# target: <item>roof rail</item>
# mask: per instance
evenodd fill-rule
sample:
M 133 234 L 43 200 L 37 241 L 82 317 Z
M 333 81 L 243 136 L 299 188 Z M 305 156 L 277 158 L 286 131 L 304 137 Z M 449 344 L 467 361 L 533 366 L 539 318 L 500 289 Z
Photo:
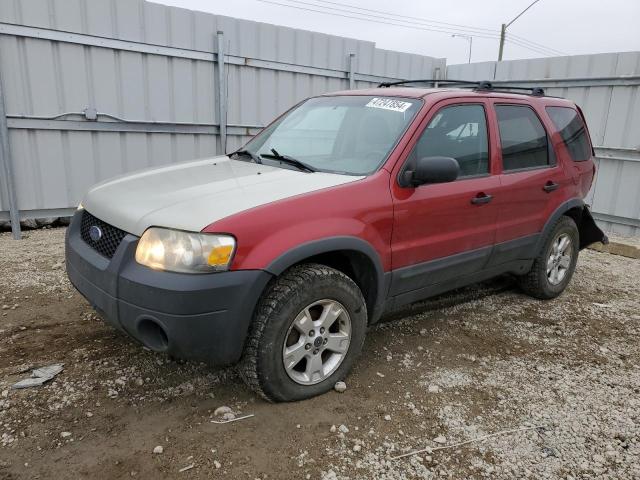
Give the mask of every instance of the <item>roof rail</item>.
M 507 83 L 499 82 L 497 85 L 490 81 L 479 81 L 457 80 L 452 79 L 419 79 L 415 80 L 409 80 L 379 83 L 378 88 L 388 88 L 392 86 L 419 83 L 433 84 L 434 87 L 442 85 L 447 87 L 470 88 L 477 90 L 507 93 L 521 93 L 526 95 L 541 96 L 545 96 L 544 88 L 538 87 L 528 87 L 512 86 Z
M 441 84 L 445 84 L 449 85 L 454 84 L 474 86 L 477 86 L 479 82 L 475 81 L 458 80 L 446 79 L 417 79 L 415 80 L 408 80 L 389 82 L 384 82 L 379 84 L 377 88 L 386 88 L 397 85 L 401 85 L 413 83 L 422 83 Z

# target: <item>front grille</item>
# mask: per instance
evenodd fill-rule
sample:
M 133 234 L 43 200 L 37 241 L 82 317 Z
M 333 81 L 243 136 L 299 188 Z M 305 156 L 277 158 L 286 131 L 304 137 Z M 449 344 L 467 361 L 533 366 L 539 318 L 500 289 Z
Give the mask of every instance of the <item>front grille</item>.
M 108 224 L 97 218 L 85 210 L 82 215 L 80 232 L 83 240 L 100 254 L 108 258 L 112 258 L 122 240 L 128 233 Z M 95 226 L 99 228 L 101 235 L 99 239 L 95 241 L 91 238 L 90 229 Z

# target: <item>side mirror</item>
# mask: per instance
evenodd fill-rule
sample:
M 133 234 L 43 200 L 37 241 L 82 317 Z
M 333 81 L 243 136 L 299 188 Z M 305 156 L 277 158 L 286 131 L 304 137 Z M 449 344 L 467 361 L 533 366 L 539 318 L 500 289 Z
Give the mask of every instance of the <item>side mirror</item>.
M 425 184 L 436 183 L 443 183 L 455 181 L 458 177 L 460 169 L 457 159 L 446 157 L 435 156 L 433 157 L 426 157 L 418 159 L 416 163 L 415 170 L 406 170 L 403 175 L 403 187 L 414 187 Z

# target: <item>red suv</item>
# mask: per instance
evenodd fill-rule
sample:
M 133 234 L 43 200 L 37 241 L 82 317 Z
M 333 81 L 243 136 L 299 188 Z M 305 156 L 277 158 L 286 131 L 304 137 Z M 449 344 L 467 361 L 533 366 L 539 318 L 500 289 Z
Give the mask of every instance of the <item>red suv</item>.
M 137 172 L 101 183 L 87 193 L 68 230 L 66 242 L 67 272 L 73 284 L 111 324 L 153 350 L 218 365 L 236 363 L 249 386 L 269 401 L 299 400 L 325 392 L 348 373 L 363 346 L 366 329 L 380 319 L 384 311 L 502 274 L 514 274 L 524 292 L 541 299 L 550 299 L 564 291 L 575 269 L 579 250 L 596 241 L 606 241 L 583 201 L 594 179 L 593 151 L 582 112 L 572 101 L 545 96 L 541 89 L 494 88 L 489 82 L 440 81 L 436 88 L 416 88 L 384 83 L 381 88 L 333 93 L 307 99 L 286 112 L 234 154 Z

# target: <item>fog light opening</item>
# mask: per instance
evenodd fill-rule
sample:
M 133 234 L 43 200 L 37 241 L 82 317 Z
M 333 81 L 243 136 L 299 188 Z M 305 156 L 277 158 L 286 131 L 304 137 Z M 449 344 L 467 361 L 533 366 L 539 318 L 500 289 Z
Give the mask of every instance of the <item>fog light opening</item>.
M 146 317 L 138 323 L 138 330 L 141 342 L 147 347 L 156 352 L 165 352 L 168 348 L 168 337 L 164 329 L 155 321 Z

